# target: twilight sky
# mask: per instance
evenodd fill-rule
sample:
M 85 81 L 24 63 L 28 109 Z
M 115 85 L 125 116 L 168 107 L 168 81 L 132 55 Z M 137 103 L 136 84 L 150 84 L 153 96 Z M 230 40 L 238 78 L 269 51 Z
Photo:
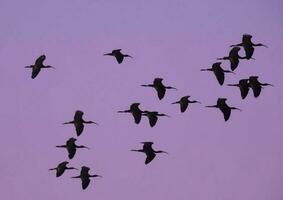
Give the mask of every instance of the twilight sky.
M 283 100 L 282 75 L 283 49 L 282 35 L 283 3 L 279 0 L 239 0 L 235 1 L 219 0 L 156 0 L 152 1 L 116 0 L 51 0 L 47 1 L 31 0 L 22 1 L 0 0 L 0 78 L 1 106 L 0 119 L 3 133 L 0 142 L 1 199 L 11 200 L 22 199 L 57 199 L 142 200 L 146 198 L 160 200 L 283 200 L 283 141 L 282 124 Z M 240 42 L 243 33 L 253 34 L 253 41 L 267 44 L 270 48 L 257 48 L 253 56 L 257 60 L 241 61 L 235 75 L 228 74 L 225 83 L 234 83 L 251 75 L 258 75 L 260 81 L 272 83 L 276 86 L 263 89 L 261 96 L 256 99 L 251 94 L 243 101 L 238 89 L 218 85 L 214 76 L 207 72 L 200 72 L 200 68 L 210 67 L 217 57 L 226 56 L 230 50 L 229 45 Z M 100 126 L 88 125 L 76 143 L 89 146 L 92 150 L 79 150 L 69 165 L 80 168 L 83 164 L 89 166 L 92 173 L 101 174 L 103 178 L 92 181 L 86 191 L 82 191 L 80 180 L 69 179 L 80 171 L 68 171 L 60 178 L 55 178 L 55 173 L 47 170 L 67 159 L 67 152 L 54 146 L 64 144 L 69 137 L 75 136 L 73 125 L 60 125 L 72 119 L 76 109 L 85 111 L 85 119 L 98 122 Z M 139 125 L 134 124 L 132 117 L 126 114 L 116 114 L 118 110 L 127 109 L 132 102 L 141 102 L 141 109 L 156 110 L 168 114 L 171 118 L 161 118 L 153 129 L 145 117 Z M 154 148 L 168 151 L 170 155 L 159 155 L 149 166 L 144 165 L 145 155 L 129 151 L 141 147 L 141 141 L 154 141 Z M 164 77 L 164 84 L 177 87 L 179 91 L 169 91 L 163 100 L 159 101 L 154 90 L 139 86 L 150 82 L 156 77 Z M 229 121 L 225 122 L 220 111 L 203 107 L 215 104 L 217 97 L 227 97 L 229 105 L 241 108 L 243 112 L 233 111 Z M 31 71 L 23 66 L 30 65 L 40 54 L 47 54 L 45 63 L 54 66 L 55 70 L 43 70 L 35 80 L 30 79 Z M 189 95 L 203 103 L 190 106 L 186 113 L 180 114 L 178 106 L 169 104 L 185 95 Z M 135 58 L 118 65 L 114 58 L 101 56 L 118 47 Z M 228 70 L 229 64 L 225 60 L 222 65 Z

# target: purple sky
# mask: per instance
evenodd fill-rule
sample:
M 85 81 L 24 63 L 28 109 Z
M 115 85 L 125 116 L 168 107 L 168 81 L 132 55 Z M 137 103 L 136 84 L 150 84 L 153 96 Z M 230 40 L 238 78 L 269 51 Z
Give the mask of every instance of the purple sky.
M 239 0 L 235 1 L 219 0 L 212 1 L 162 0 L 148 1 L 118 0 L 52 0 L 48 1 L 28 0 L 24 1 L 0 0 L 0 71 L 1 110 L 0 115 L 2 136 L 0 143 L 1 199 L 11 200 L 22 199 L 95 199 L 142 200 L 146 198 L 160 200 L 283 200 L 283 141 L 282 124 L 283 100 L 282 75 L 283 49 L 282 36 L 283 3 L 279 0 Z M 218 85 L 214 76 L 207 72 L 200 72 L 200 68 L 209 67 L 217 58 L 229 54 L 229 45 L 240 42 L 243 33 L 252 33 L 254 42 L 266 43 L 270 48 L 257 48 L 254 55 L 257 60 L 241 61 L 235 75 L 227 75 L 226 83 L 234 83 L 251 75 L 259 75 L 259 79 L 276 85 L 264 89 L 257 100 L 251 94 L 243 101 L 238 89 Z M 92 181 L 86 191 L 82 191 L 80 180 L 69 179 L 80 171 L 69 171 L 60 178 L 55 178 L 55 174 L 48 169 L 67 159 L 66 150 L 54 148 L 76 134 L 73 126 L 60 124 L 71 119 L 76 109 L 85 111 L 85 119 L 96 121 L 101 125 L 88 125 L 76 143 L 89 146 L 92 150 L 79 150 L 69 165 L 80 168 L 83 164 L 89 166 L 92 173 L 101 174 L 103 178 Z M 127 109 L 132 102 L 141 102 L 141 109 L 156 110 L 168 114 L 171 118 L 161 118 L 155 128 L 150 128 L 146 117 L 137 126 L 130 115 L 117 114 L 116 110 Z M 141 141 L 155 141 L 154 148 L 168 151 L 170 155 L 159 155 L 149 166 L 144 165 L 145 155 L 129 151 L 141 147 Z M 222 114 L 217 109 L 206 109 L 204 105 L 213 105 L 218 97 L 227 97 L 230 105 L 240 107 L 243 112 L 233 111 L 229 121 L 225 123 Z M 164 77 L 164 84 L 177 87 L 179 91 L 169 91 L 163 100 L 159 101 L 154 90 L 139 86 L 150 82 L 156 77 Z M 54 66 L 56 70 L 43 70 L 35 80 L 30 79 L 31 71 L 23 66 L 30 65 L 40 54 L 46 54 L 47 58 L 45 63 Z M 180 114 L 178 106 L 169 104 L 185 95 L 189 95 L 203 103 L 192 105 L 186 113 Z M 119 65 L 114 58 L 102 56 L 117 47 L 134 57 Z M 228 69 L 229 64 L 224 61 L 223 66 Z

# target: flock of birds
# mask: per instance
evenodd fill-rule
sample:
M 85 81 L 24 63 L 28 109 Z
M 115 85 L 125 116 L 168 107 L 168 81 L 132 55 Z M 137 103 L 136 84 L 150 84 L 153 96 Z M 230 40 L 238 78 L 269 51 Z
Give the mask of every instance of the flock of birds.
M 228 56 L 216 59 L 219 60 L 229 60 L 231 70 L 224 70 L 221 66 L 221 62 L 214 63 L 211 68 L 201 69 L 201 71 L 208 71 L 213 72 L 219 84 L 223 86 L 225 78 L 225 73 L 234 73 L 235 69 L 238 67 L 240 59 L 253 59 L 254 47 L 262 46 L 267 47 L 266 45 L 260 43 L 255 45 L 251 40 L 252 36 L 248 34 L 244 34 L 242 37 L 242 42 L 235 45 L 231 45 L 232 49 L 230 51 Z M 262 83 L 258 80 L 258 76 L 251 76 L 248 78 L 239 80 L 239 82 L 235 84 L 226 84 L 229 86 L 239 87 L 242 99 L 245 99 L 248 94 L 250 89 L 253 91 L 254 97 L 258 97 L 260 94 L 263 86 L 273 86 L 268 83 Z M 148 117 L 150 127 L 154 127 L 158 121 L 158 117 L 164 116 L 169 117 L 168 115 L 154 111 L 143 110 L 139 109 L 140 103 L 132 103 L 129 109 L 117 112 L 119 113 L 130 113 L 133 117 L 136 124 L 140 123 L 142 116 Z M 152 148 L 153 142 L 142 142 L 143 146 L 141 149 L 134 149 L 131 151 L 146 153 L 145 165 L 149 164 L 154 159 L 158 153 L 162 153 L 169 154 L 165 151 L 159 150 L 157 151 Z M 85 121 L 83 118 L 84 112 L 77 110 L 72 121 L 62 123 L 65 124 L 74 124 L 78 138 L 82 133 L 84 129 L 84 124 L 94 124 L 99 125 L 95 122 L 91 121 Z M 162 78 L 155 78 L 151 84 L 145 84 L 140 86 L 145 87 L 150 87 L 155 89 L 159 100 L 161 100 L 165 97 L 166 91 L 171 89 L 176 90 L 176 88 L 171 86 L 164 86 Z M 222 112 L 225 122 L 229 120 L 232 110 L 240 110 L 239 108 L 231 107 L 226 103 L 227 99 L 225 98 L 218 98 L 216 105 L 208 106 L 205 107 L 217 108 Z M 76 145 L 77 138 L 72 137 L 67 140 L 65 144 L 56 146 L 58 148 L 65 148 L 68 152 L 68 158 L 71 160 L 75 156 L 77 149 L 83 148 L 90 149 L 83 145 Z M 32 72 L 31 79 L 36 78 L 40 71 L 45 68 L 54 68 L 54 67 L 42 64 L 46 58 L 46 55 L 42 55 L 35 61 L 34 65 L 26 66 L 26 68 L 31 68 Z M 81 167 L 80 175 L 71 178 L 80 178 L 82 182 L 82 188 L 83 190 L 87 188 L 90 182 L 90 178 L 95 177 L 102 177 L 96 174 L 92 175 L 89 174 L 90 168 L 86 166 Z M 190 104 L 197 103 L 201 103 L 196 100 L 189 100 L 190 96 L 184 96 L 179 99 L 181 100 L 171 103 L 174 104 L 179 104 L 181 113 L 185 112 Z M 56 177 L 60 177 L 66 170 L 72 170 L 77 168 L 66 166 L 70 163 L 68 161 L 64 161 L 56 165 L 58 166 L 49 170 L 56 170 Z M 132 56 L 122 53 L 120 48 L 103 55 L 110 56 L 114 56 L 120 65 L 126 57 L 132 58 Z M 244 57 L 240 56 L 239 52 L 243 48 L 245 53 Z

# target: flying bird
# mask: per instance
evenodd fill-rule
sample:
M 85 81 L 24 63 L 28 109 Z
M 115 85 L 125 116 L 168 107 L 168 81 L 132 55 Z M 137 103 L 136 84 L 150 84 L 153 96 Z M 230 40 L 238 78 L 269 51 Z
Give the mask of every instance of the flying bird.
M 72 137 L 73 138 L 71 138 L 67 140 L 65 145 L 59 145 L 55 147 L 60 148 L 66 148 L 68 152 L 68 158 L 71 159 L 73 158 L 76 153 L 77 148 L 84 148 L 89 149 L 89 148 L 83 145 L 77 146 L 75 143 L 77 139 L 76 139 Z
M 59 163 L 56 168 L 52 168 L 48 170 L 56 170 L 56 177 L 60 177 L 65 171 L 65 170 L 69 170 L 76 169 L 77 171 L 77 168 L 71 167 L 67 167 L 68 162 L 69 163 L 68 161 L 64 161 L 64 162 Z
M 159 150 L 160 151 L 156 151 L 152 148 L 153 142 L 142 142 L 143 146 L 143 148 L 138 150 L 130 150 L 132 151 L 141 152 L 146 154 L 146 158 L 145 163 L 146 165 L 152 161 L 155 157 L 157 153 L 164 153 L 168 154 L 167 152 Z
M 238 110 L 242 111 L 239 108 L 233 107 L 228 106 L 226 102 L 227 99 L 225 98 L 218 98 L 217 103 L 216 105 L 211 106 L 207 106 L 205 107 L 219 108 L 220 110 L 223 114 L 225 121 L 226 121 L 230 118 L 231 112 L 231 110 Z
M 151 87 L 155 88 L 155 89 L 157 92 L 159 100 L 163 99 L 165 95 L 166 91 L 166 89 L 173 89 L 178 90 L 174 87 L 168 86 L 164 86 L 163 82 L 162 84 L 163 79 L 161 78 L 155 78 L 153 82 L 153 84 L 142 85 L 140 86 L 147 87 Z
M 249 79 L 241 79 L 238 84 L 228 84 L 228 86 L 234 86 L 239 87 L 241 94 L 242 99 L 245 99 L 248 94 L 250 86 L 249 81 Z
M 262 90 L 263 86 L 273 86 L 272 84 L 266 83 L 262 83 L 258 81 L 258 76 L 250 76 L 249 79 L 249 86 L 252 88 L 254 96 L 255 97 L 257 98 L 260 94 L 261 92 L 261 88 Z
M 191 101 L 189 100 L 190 96 L 185 96 L 183 97 L 178 101 L 171 103 L 174 104 L 180 104 L 180 108 L 182 113 L 186 111 L 187 108 L 190 103 L 200 103 L 200 102 L 195 100 Z
M 98 125 L 98 123 L 91 121 L 85 121 L 83 118 L 84 112 L 83 112 L 79 110 L 78 109 L 75 113 L 73 121 L 62 123 L 65 124 L 74 124 L 76 131 L 77 136 L 80 136 L 82 133 L 84 129 L 84 124 L 94 124 Z
M 171 117 L 167 115 L 162 113 L 158 113 L 157 111 L 143 111 L 142 115 L 145 116 L 147 116 L 149 121 L 150 127 L 154 127 L 156 124 L 159 116 L 162 116 Z
M 82 165 L 80 174 L 81 175 L 77 176 L 71 178 L 80 178 L 82 182 L 82 189 L 85 190 L 88 186 L 90 182 L 90 178 L 95 177 L 102 177 L 99 175 L 90 175 L 89 172 L 90 168 L 85 166 L 83 166 Z
M 244 59 L 247 57 L 242 57 L 238 54 L 241 48 L 236 46 L 237 47 L 234 47 L 230 50 L 229 55 L 229 56 L 221 58 L 217 58 L 217 60 L 229 60 L 230 62 L 230 67 L 233 72 L 238 66 L 239 64 L 239 59 Z
M 123 49 L 115 49 L 117 50 L 113 50 L 111 53 L 107 53 L 103 55 L 114 56 L 119 64 L 120 64 L 122 63 L 124 58 L 127 57 L 133 58 L 132 56 L 125 54 L 121 53 L 121 50 Z
M 134 118 L 135 123 L 138 124 L 139 124 L 141 120 L 143 110 L 142 112 L 142 109 L 141 111 L 139 107 L 140 103 L 135 103 L 131 104 L 131 105 L 129 110 L 119 111 L 117 112 L 120 113 L 131 113 Z
M 233 72 L 228 70 L 224 70 L 220 65 L 221 65 L 221 62 L 217 62 L 213 64 L 212 67 L 212 68 L 205 69 L 201 69 L 201 71 L 212 71 L 216 77 L 220 85 L 223 85 L 225 77 L 224 73 L 235 73 Z
M 46 58 L 46 56 L 45 55 L 41 55 L 41 56 L 37 58 L 34 65 L 26 66 L 24 67 L 26 68 L 30 68 L 32 69 L 32 73 L 31 78 L 33 79 L 38 75 L 42 68 L 55 68 L 53 67 L 48 65 L 44 65 L 43 62 Z
M 268 48 L 267 47 L 267 46 L 261 43 L 255 44 L 251 41 L 252 37 L 252 35 L 248 34 L 244 34 L 242 37 L 242 43 L 237 44 L 235 45 L 231 45 L 231 47 L 240 46 L 242 46 L 244 48 L 246 56 L 244 57 L 247 59 L 252 59 L 252 58 L 254 51 L 254 47 L 261 46 Z

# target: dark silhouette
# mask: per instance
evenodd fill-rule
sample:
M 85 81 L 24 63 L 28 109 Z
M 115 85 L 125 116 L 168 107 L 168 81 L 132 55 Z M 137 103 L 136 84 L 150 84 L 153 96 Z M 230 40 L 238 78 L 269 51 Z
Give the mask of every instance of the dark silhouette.
M 64 161 L 64 162 L 59 163 L 56 168 L 52 168 L 48 170 L 56 170 L 56 177 L 60 177 L 65 171 L 65 170 L 69 170 L 76 169 L 77 171 L 77 168 L 71 167 L 67 167 L 68 162 L 69 163 L 68 161 Z
M 41 56 L 37 58 L 34 65 L 26 66 L 24 67 L 27 68 L 32 68 L 32 73 L 31 78 L 33 79 L 38 75 L 42 68 L 54 68 L 54 67 L 47 65 L 46 67 L 43 63 L 43 62 L 46 58 L 46 56 L 45 55 L 41 55 Z
M 167 152 L 159 150 L 160 151 L 155 151 L 152 147 L 153 142 L 142 142 L 143 146 L 143 149 L 137 150 L 130 150 L 132 151 L 141 152 L 145 153 L 147 157 L 146 158 L 145 163 L 146 165 L 152 161 L 155 157 L 157 153 L 164 153 L 168 154 Z
M 261 46 L 268 48 L 267 47 L 267 46 L 263 44 L 259 43 L 258 44 L 254 44 L 251 40 L 252 39 L 252 35 L 246 34 L 245 33 L 242 37 L 242 43 L 237 44 L 235 45 L 231 45 L 231 47 L 240 46 L 242 46 L 244 48 L 246 56 L 244 57 L 247 59 L 252 59 L 252 58 L 254 51 L 254 47 Z
M 177 90 L 176 88 L 169 86 L 164 86 L 162 82 L 164 80 L 161 78 L 155 78 L 153 82 L 153 84 L 142 85 L 140 86 L 147 87 L 151 87 L 155 88 L 155 89 L 157 92 L 159 100 L 163 99 L 165 95 L 166 91 L 166 89 L 173 89 Z
M 238 54 L 241 48 L 239 47 L 234 47 L 230 50 L 229 55 L 228 57 L 218 58 L 216 59 L 219 60 L 229 60 L 230 62 L 230 67 L 233 72 L 238 66 L 239 64 L 239 59 L 245 59 L 245 57 L 238 56 L 240 55 Z
M 99 125 L 95 122 L 91 121 L 85 121 L 83 118 L 84 112 L 83 112 L 79 110 L 78 110 L 75 112 L 74 119 L 73 121 L 62 123 L 65 124 L 74 124 L 74 125 L 76 129 L 77 136 L 80 136 L 84 129 L 84 124 L 94 124 Z
M 225 77 L 224 73 L 235 73 L 233 72 L 228 70 L 224 70 L 220 65 L 221 65 L 221 62 L 217 62 L 213 64 L 212 67 L 212 68 L 205 69 L 201 69 L 201 71 L 212 71 L 216 77 L 220 85 L 223 85 Z
M 260 83 L 258 80 L 258 76 L 250 76 L 249 79 L 249 86 L 252 88 L 254 96 L 255 97 L 257 98 L 260 94 L 261 93 L 261 89 L 264 88 L 261 86 L 273 86 L 272 84 L 266 83 Z
M 245 99 L 248 94 L 249 90 L 249 79 L 241 79 L 238 84 L 228 84 L 228 86 L 234 86 L 239 87 L 241 94 L 242 99 Z
M 143 111 L 142 115 L 147 116 L 149 121 L 150 127 L 154 127 L 156 125 L 158 118 L 158 116 L 162 116 L 171 117 L 165 114 L 159 113 L 156 111 Z
M 75 141 L 78 139 L 73 138 L 69 138 L 71 139 L 68 139 L 65 145 L 55 146 L 58 148 L 66 148 L 68 152 L 68 155 L 69 159 L 72 159 L 76 153 L 76 149 L 79 148 L 83 148 L 90 149 L 87 147 L 82 145 L 78 146 L 75 143 Z
M 143 110 L 142 112 L 142 109 L 141 111 L 139 107 L 140 103 L 135 103 L 131 104 L 131 105 L 129 110 L 119 111 L 117 112 L 120 113 L 131 113 L 134 118 L 136 124 L 139 124 L 141 120 Z
M 119 64 L 120 64 L 122 63 L 124 58 L 127 57 L 134 58 L 131 56 L 126 54 L 122 54 L 121 51 L 123 49 L 116 49 L 117 50 L 113 50 L 111 53 L 103 54 L 105 55 L 114 56 Z
M 88 186 L 90 182 L 90 178 L 93 177 L 102 177 L 99 175 L 90 175 L 89 172 L 90 168 L 85 166 L 83 166 L 82 165 L 80 174 L 81 175 L 77 176 L 71 178 L 80 178 L 82 182 L 82 189 L 85 190 Z
M 219 108 L 223 114 L 225 121 L 226 121 L 230 118 L 231 112 L 231 110 L 238 110 L 242 111 L 238 108 L 234 107 L 230 107 L 226 104 L 226 100 L 228 99 L 224 98 L 218 98 L 217 103 L 216 105 L 210 106 L 205 106 L 208 107 Z
M 190 102 L 191 103 L 200 103 L 199 101 L 195 101 L 194 99 L 194 101 L 190 101 L 189 98 L 191 96 L 186 96 L 182 97 L 179 101 L 171 103 L 174 104 L 180 104 L 180 108 L 182 113 L 185 112 Z

